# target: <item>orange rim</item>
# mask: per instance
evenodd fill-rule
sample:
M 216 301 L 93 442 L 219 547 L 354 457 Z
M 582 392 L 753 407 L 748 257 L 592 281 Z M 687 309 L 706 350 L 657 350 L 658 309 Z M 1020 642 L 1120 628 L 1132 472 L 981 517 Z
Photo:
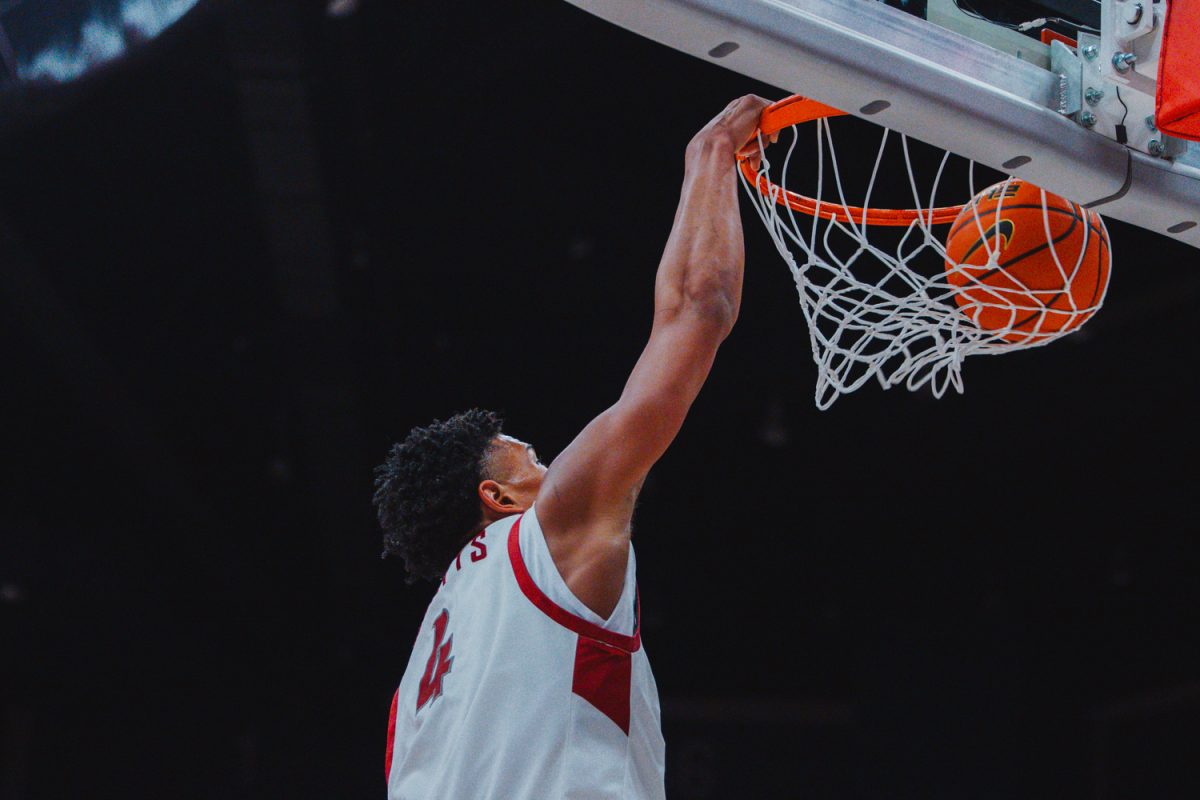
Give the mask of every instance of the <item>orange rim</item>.
M 822 201 L 786 190 L 773 183 L 764 175 L 758 175 L 748 160 L 751 154 L 739 153 L 738 160 L 741 172 L 765 198 L 774 197 L 776 203 L 811 216 L 817 216 L 824 219 L 881 226 L 907 226 L 922 218 L 928 224 L 947 224 L 953 222 L 965 205 L 939 207 L 927 210 L 863 208 Z M 794 95 L 770 105 L 762 112 L 759 130 L 765 138 L 798 124 L 845 115 L 845 112 L 799 95 Z

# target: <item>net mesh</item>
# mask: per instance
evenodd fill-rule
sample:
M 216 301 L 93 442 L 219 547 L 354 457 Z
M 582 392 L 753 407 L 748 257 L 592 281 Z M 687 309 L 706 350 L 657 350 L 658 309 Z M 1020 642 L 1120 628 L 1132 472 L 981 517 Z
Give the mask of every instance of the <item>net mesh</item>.
M 875 380 L 885 389 L 902 384 L 911 391 L 928 386 L 937 398 L 951 388 L 963 392 L 962 364 L 967 355 L 1001 353 L 1041 346 L 1074 331 L 1101 306 L 1107 286 L 1107 260 L 1101 276 L 1099 264 L 1083 271 L 1094 285 L 1089 292 L 1072 289 L 1086 257 L 1098 259 L 1091 237 L 1108 239 L 1099 216 L 1071 203 L 1079 218 L 1089 220 L 1067 248 L 1052 224 L 1052 205 L 1041 191 L 1041 221 L 1053 268 L 1043 267 L 1036 281 L 999 265 L 1006 240 L 1001 225 L 989 221 L 1002 219 L 1006 188 L 1016 180 L 941 150 L 931 159 L 926 145 L 884 128 L 859 204 L 849 202 L 828 118 L 805 127 L 815 128 L 815 193 L 818 211 L 835 212 L 832 220 L 797 212 L 786 202 L 788 179 L 800 141 L 796 125 L 781 135 L 790 139 L 779 170 L 773 170 L 760 137 L 761 161 L 754 184 L 742 173 L 741 180 L 775 245 L 792 273 L 809 330 L 812 355 L 818 369 L 815 397 L 817 408 L 828 409 L 839 397 Z M 899 199 L 920 212 L 908 225 L 888 230 L 865 223 L 854 205 L 869 209 L 883 175 L 906 196 Z M 971 198 L 954 229 L 973 223 L 979 235 L 976 250 L 959 264 L 948 257 L 945 237 L 951 226 L 932 223 L 939 193 L 958 202 Z M 902 152 L 904 169 L 901 179 L 884 167 L 889 141 Z M 999 186 L 999 203 L 993 215 L 980 213 L 979 196 Z M 914 157 L 914 144 L 922 149 L 921 158 Z M 953 191 L 943 183 L 959 184 Z

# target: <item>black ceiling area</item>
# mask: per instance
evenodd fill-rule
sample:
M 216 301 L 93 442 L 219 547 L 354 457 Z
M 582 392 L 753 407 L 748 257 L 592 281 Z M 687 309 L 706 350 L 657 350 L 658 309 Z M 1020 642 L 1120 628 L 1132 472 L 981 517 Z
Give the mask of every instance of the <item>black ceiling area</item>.
M 495 410 L 548 461 L 618 395 L 650 329 L 654 275 L 675 212 L 687 140 L 736 95 L 785 93 L 617 29 L 564 2 L 200 2 L 171 26 L 70 81 L 19 80 L 13 55 L 0 78 L 0 327 L 3 476 L 0 501 L 0 800 L 88 798 L 382 798 L 388 707 L 434 587 L 405 584 L 403 564 L 384 559 L 372 502 L 372 469 L 410 428 L 473 406 Z M 634 523 L 644 638 L 661 694 L 670 798 L 922 798 L 1176 798 L 1200 796 L 1200 540 L 1195 536 L 1200 340 L 1190 329 L 1200 307 L 1200 259 L 1192 248 L 1112 220 L 1113 274 L 1105 308 L 1080 332 L 1050 346 L 965 364 L 963 395 L 864 388 L 822 413 L 812 403 L 816 373 L 792 277 L 745 202 L 746 282 L 741 315 L 677 441 L 649 476 Z M 870 126 L 848 119 L 839 146 L 874 143 Z

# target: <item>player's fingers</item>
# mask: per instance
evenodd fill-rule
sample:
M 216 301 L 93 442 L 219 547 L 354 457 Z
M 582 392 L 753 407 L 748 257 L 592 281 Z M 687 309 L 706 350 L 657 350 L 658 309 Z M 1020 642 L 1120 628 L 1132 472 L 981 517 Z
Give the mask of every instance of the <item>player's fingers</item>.
M 737 158 L 749 162 L 753 168 L 757 171 L 763 156 L 763 151 L 757 136 L 750 139 L 737 153 Z
M 757 139 L 756 134 L 763 109 L 770 104 L 767 100 L 756 95 L 746 95 L 734 101 L 727 109 L 724 115 L 723 124 L 737 142 L 741 143 L 740 151 L 752 144 L 757 145 Z
M 752 121 L 756 127 L 763 110 L 770 105 L 770 101 L 756 95 L 746 95 L 735 100 L 730 110 L 741 120 Z

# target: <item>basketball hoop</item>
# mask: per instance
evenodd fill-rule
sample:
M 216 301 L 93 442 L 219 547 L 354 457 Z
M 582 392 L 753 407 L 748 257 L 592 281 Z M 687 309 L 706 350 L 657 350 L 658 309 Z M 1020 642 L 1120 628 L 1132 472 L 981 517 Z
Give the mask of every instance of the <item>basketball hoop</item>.
M 793 275 L 808 326 L 818 377 L 814 400 L 821 410 L 874 378 L 885 389 L 901 384 L 914 391 L 927 385 L 938 398 L 950 387 L 962 393 L 961 365 L 967 355 L 1000 353 L 1044 345 L 1077 329 L 1100 308 L 1107 289 L 1110 261 L 1107 231 L 1098 214 L 1008 175 L 977 192 L 975 162 L 963 159 L 966 176 L 962 205 L 937 206 L 934 199 L 950 172 L 951 154 L 943 149 L 923 192 L 908 138 L 898 134 L 913 208 L 875 208 L 869 202 L 879 187 L 884 154 L 892 132 L 884 129 L 860 206 L 848 202 L 828 120 L 845 113 L 798 95 L 771 105 L 762 114 L 757 149 L 762 158 L 756 170 L 746 149 L 739 156 L 739 175 L 771 237 Z M 799 137 L 797 125 L 816 123 L 816 187 L 811 196 L 788 189 L 788 174 Z M 771 136 L 789 130 L 793 135 L 778 176 L 773 180 L 765 146 Z M 831 175 L 836 201 L 824 193 L 827 174 Z

